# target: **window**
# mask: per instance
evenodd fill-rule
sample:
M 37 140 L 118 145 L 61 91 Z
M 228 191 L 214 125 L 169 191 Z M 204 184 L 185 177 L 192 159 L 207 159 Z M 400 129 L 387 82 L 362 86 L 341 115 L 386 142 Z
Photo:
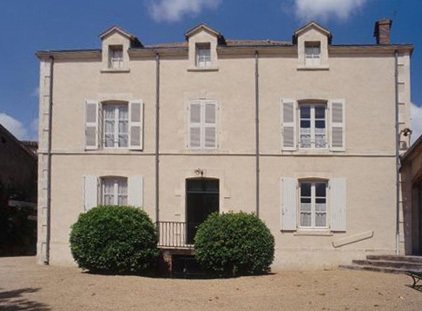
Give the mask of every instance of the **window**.
M 109 47 L 109 68 L 114 69 L 123 69 L 123 46 L 121 45 L 112 45 L 110 46 Z
M 96 150 L 100 148 L 109 149 L 120 149 L 125 148 L 133 150 L 142 150 L 143 146 L 143 105 L 142 101 L 121 102 L 117 101 L 109 101 L 101 103 L 94 101 L 86 101 L 85 106 L 85 149 L 90 150 Z
M 128 122 L 129 124 L 128 115 L 128 104 L 105 104 L 103 108 L 103 113 L 104 121 L 103 119 L 104 128 L 103 133 L 104 131 L 103 143 L 105 148 L 128 148 Z
M 300 139 L 299 137 L 300 144 L 300 148 L 314 148 L 319 149 L 327 147 L 327 140 L 326 117 L 326 105 L 320 104 L 300 104 Z
M 292 99 L 283 99 L 281 107 L 281 149 L 288 151 L 305 150 L 312 153 L 316 150 L 345 151 L 345 141 L 346 137 L 345 133 L 345 99 L 339 99 L 324 101 L 316 99 L 298 102 Z
M 310 182 L 304 181 L 300 183 L 300 199 L 299 212 L 300 216 L 299 227 L 308 228 L 327 228 L 327 182 Z
M 196 45 L 196 66 L 199 67 L 210 67 L 211 65 L 211 53 L 210 44 L 208 43 L 204 44 L 202 43 Z
M 127 178 L 120 178 L 108 177 L 101 179 L 101 192 L 102 194 L 101 201 L 103 205 L 112 205 L 123 206 L 128 205 L 128 191 Z
M 338 232 L 342 232 L 346 231 L 346 178 L 332 178 L 328 180 L 324 178 L 300 178 L 302 179 L 283 177 L 281 180 L 281 219 L 280 221 L 281 229 L 285 231 L 295 231 L 300 230 L 305 231 L 310 230 Z
M 316 66 L 320 65 L 321 51 L 321 46 L 320 42 L 305 42 L 305 65 L 308 66 Z
M 190 149 L 215 149 L 217 146 L 217 133 L 216 129 L 217 105 L 215 101 L 209 100 L 197 100 L 189 103 L 189 143 L 188 145 Z

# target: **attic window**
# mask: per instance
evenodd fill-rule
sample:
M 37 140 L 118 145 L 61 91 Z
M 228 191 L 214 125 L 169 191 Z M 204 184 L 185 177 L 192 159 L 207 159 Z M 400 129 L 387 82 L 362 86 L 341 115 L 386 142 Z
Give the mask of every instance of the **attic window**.
M 320 65 L 321 51 L 321 43 L 319 42 L 305 42 L 305 65 L 308 66 L 316 66 Z
M 123 46 L 121 45 L 110 45 L 109 48 L 109 68 L 114 69 L 122 69 L 123 67 Z
M 199 43 L 201 44 L 196 44 L 196 66 L 199 67 L 210 67 L 211 65 L 211 54 L 210 43 Z

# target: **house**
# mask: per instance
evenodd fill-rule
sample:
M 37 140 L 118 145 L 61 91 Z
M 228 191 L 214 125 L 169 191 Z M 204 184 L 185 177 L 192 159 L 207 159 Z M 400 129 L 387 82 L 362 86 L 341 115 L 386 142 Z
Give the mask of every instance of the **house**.
M 401 158 L 402 193 L 403 209 L 403 219 L 404 227 L 405 247 L 404 251 L 406 255 L 411 255 L 422 256 L 422 165 L 422 136 L 420 136 Z
M 20 141 L 4 127 L 0 123 L 0 256 L 23 255 L 35 255 L 37 235 L 36 230 L 36 217 L 37 213 L 36 209 L 37 195 L 37 155 L 25 145 L 26 143 Z M 36 142 L 29 143 L 35 148 Z
M 391 20 L 380 20 L 375 26 L 376 44 L 334 45 L 332 33 L 314 21 L 295 31 L 291 42 L 267 40 L 228 40 L 218 31 L 202 23 L 186 32 L 186 42 L 148 46 L 127 31 L 115 26 L 100 34 L 102 49 L 37 52 L 40 61 L 39 230 L 38 252 L 40 262 L 62 265 L 73 264 L 68 242 L 70 228 L 80 214 L 99 204 L 132 205 L 144 209 L 157 224 L 161 248 L 175 252 L 191 250 L 196 227 L 212 212 L 244 211 L 257 214 L 275 235 L 276 249 L 273 269 L 333 267 L 373 253 L 395 253 L 403 250 L 402 233 L 397 231 L 397 159 L 408 147 L 407 137 L 395 135 L 410 126 L 410 59 L 413 49 L 411 44 L 390 44 Z

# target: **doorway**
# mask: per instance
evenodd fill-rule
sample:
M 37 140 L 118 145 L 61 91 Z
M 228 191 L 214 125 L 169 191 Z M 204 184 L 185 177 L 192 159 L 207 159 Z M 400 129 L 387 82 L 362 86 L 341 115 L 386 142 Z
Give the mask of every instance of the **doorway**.
M 201 178 L 186 179 L 186 210 L 187 234 L 186 238 L 187 244 L 193 244 L 197 228 L 211 213 L 219 212 L 219 179 Z

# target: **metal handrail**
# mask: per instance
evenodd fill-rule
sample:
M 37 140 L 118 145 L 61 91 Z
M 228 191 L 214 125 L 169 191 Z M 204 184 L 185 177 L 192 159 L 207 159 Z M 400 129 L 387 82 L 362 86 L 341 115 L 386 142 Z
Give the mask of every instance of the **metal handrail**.
M 158 245 L 159 247 L 178 248 L 193 248 L 193 236 L 196 231 L 197 224 L 195 223 L 182 222 L 172 221 L 159 221 L 156 225 L 159 238 Z

